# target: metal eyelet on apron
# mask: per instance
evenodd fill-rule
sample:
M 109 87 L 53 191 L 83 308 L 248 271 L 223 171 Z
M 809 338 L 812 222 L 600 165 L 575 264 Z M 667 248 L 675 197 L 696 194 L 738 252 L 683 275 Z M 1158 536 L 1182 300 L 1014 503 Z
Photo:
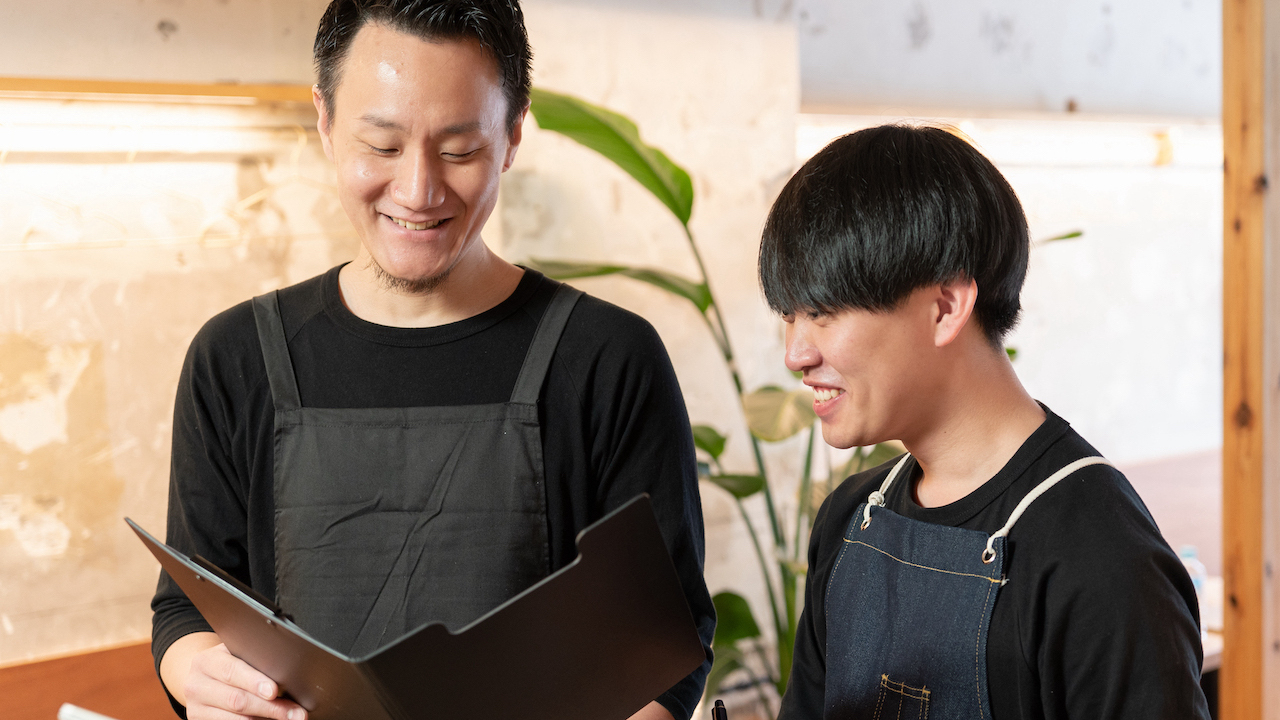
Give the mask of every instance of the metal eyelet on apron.
M 893 468 L 882 485 L 855 512 L 843 537 L 843 546 L 829 578 L 825 596 L 827 682 L 823 718 L 876 717 L 991 718 L 986 666 L 986 643 L 995 600 L 1003 582 L 1007 536 L 1026 509 L 1054 485 L 1085 466 L 1111 463 L 1100 457 L 1083 458 L 1064 467 L 1036 486 L 1015 508 L 1005 525 L 993 534 L 908 519 L 885 508 L 885 495 L 911 458 L 906 454 Z
M 565 323 L 582 292 L 559 283 L 536 330 L 509 402 L 469 406 L 339 409 L 302 407 L 275 292 L 254 299 L 253 305 L 275 407 L 275 458 L 274 483 L 277 602 L 309 633 L 341 654 L 365 656 L 426 622 L 441 622 L 456 631 L 550 573 L 544 473 L 537 401 Z

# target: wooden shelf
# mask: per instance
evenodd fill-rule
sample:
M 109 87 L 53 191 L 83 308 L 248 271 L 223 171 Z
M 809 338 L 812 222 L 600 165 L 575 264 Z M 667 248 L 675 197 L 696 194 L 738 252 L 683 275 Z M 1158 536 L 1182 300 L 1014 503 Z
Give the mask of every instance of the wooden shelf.
M 238 98 L 267 102 L 286 102 L 311 103 L 312 95 L 311 86 L 291 85 L 217 83 L 176 83 L 52 78 L 0 77 L 0 94 L 27 96 L 82 96 L 98 98 L 152 98 L 177 100 L 181 98 Z

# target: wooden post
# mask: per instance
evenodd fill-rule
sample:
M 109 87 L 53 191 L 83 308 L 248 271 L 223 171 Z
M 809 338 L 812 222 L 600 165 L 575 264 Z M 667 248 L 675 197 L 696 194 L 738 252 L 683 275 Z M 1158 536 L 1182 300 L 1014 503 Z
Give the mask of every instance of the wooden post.
M 1225 640 L 1220 681 L 1220 717 L 1226 720 L 1256 720 L 1280 717 L 1280 639 L 1275 622 L 1280 615 L 1272 577 L 1280 525 L 1280 461 L 1278 436 L 1280 383 L 1280 317 L 1277 262 L 1280 243 L 1280 195 L 1267 189 L 1280 178 L 1276 172 L 1280 125 L 1280 0 L 1223 0 L 1223 43 L 1224 223 L 1224 347 L 1223 562 L 1225 582 Z

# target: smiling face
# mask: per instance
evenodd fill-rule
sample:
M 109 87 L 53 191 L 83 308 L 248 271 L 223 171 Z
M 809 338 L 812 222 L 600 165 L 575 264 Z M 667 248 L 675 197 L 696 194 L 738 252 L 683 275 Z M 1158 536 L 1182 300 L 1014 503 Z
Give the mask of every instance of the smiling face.
M 363 245 L 356 266 L 375 275 L 384 287 L 411 292 L 429 292 L 455 268 L 484 257 L 480 232 L 496 204 L 500 175 L 512 164 L 521 136 L 519 123 L 509 134 L 506 122 L 506 102 L 494 60 L 473 40 L 429 42 L 373 22 L 357 32 L 342 66 L 331 114 L 317 96 L 323 147 L 336 166 L 339 198 Z
M 786 318 L 786 366 L 793 371 L 803 372 L 803 382 L 814 389 L 814 408 L 822 423 L 823 437 L 829 445 L 842 448 L 870 445 L 892 439 L 907 440 L 916 430 L 914 419 L 924 417 L 936 374 L 931 371 L 938 359 L 934 318 L 938 309 L 931 291 L 917 291 L 908 296 L 896 309 L 887 312 L 847 309 L 825 314 L 799 312 Z

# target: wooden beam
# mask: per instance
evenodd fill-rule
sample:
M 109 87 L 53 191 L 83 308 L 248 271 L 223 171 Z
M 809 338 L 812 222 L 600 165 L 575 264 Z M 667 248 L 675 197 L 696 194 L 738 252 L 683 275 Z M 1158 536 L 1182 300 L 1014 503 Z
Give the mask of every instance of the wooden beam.
M 0 93 L 66 96 L 136 96 L 170 98 L 188 97 L 207 98 L 242 98 L 270 102 L 294 102 L 311 103 L 311 86 L 286 85 L 217 83 L 174 83 L 14 77 L 0 77 Z
M 1280 447 L 1276 437 L 1278 381 L 1276 285 L 1280 275 L 1274 268 L 1280 245 L 1280 198 L 1268 191 L 1276 164 L 1273 137 L 1280 129 L 1275 83 L 1280 79 L 1276 64 L 1280 26 L 1280 0 L 1223 0 L 1224 267 L 1223 284 L 1224 399 L 1223 496 L 1223 563 L 1225 583 L 1225 637 L 1220 684 L 1220 717 L 1226 720 L 1256 720 L 1280 717 L 1277 668 L 1276 598 L 1270 577 L 1280 516 L 1276 509 Z

